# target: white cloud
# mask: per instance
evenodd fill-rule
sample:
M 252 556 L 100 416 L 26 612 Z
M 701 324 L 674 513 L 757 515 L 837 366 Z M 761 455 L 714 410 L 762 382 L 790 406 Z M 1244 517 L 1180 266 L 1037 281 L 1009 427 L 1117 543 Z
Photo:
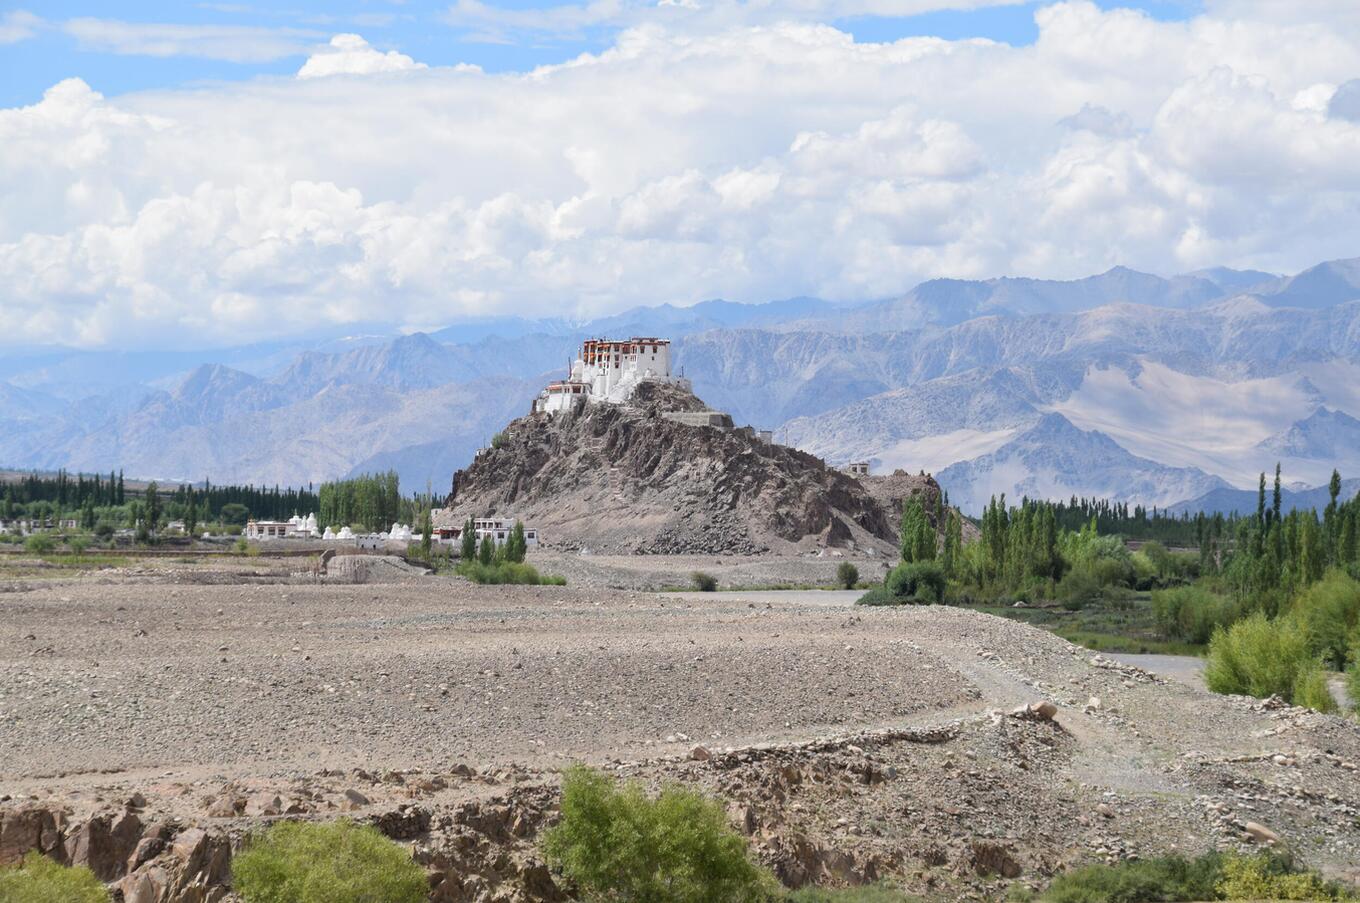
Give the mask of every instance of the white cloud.
M 1120 263 L 1166 273 L 1220 263 L 1288 272 L 1327 257 L 1351 256 L 1360 222 L 1360 124 L 1326 112 L 1323 96 L 1360 75 L 1360 40 L 1317 24 L 1206 17 L 1176 24 L 1072 1 L 1040 10 L 1041 37 L 1032 47 L 927 38 L 865 44 L 830 26 L 784 22 L 701 31 L 651 24 L 625 30 L 607 51 L 518 75 L 432 67 L 343 35 L 298 74 L 399 72 L 400 78 L 280 78 L 104 99 L 79 80 L 62 82 L 34 106 L 0 111 L 0 333 L 14 340 L 113 343 L 236 341 L 305 331 L 319 322 L 435 323 L 478 313 L 597 313 L 639 303 L 688 302 L 716 295 L 748 301 L 805 294 L 841 299 L 882 297 L 933 276 L 1081 276 Z
M 297 74 L 300 79 L 338 75 L 362 75 L 386 72 L 393 72 L 427 68 L 426 64 L 416 62 L 413 58 L 393 50 L 385 53 L 372 48 L 364 38 L 356 34 L 341 34 L 333 37 L 325 50 L 318 51 L 308 58 Z
M 159 57 L 188 56 L 242 63 L 265 62 L 303 54 L 319 33 L 305 29 L 246 26 L 140 23 L 84 17 L 67 20 L 61 24 L 62 30 L 76 39 L 82 48 L 110 53 Z
M 44 24 L 42 19 L 31 13 L 21 10 L 17 10 L 0 14 L 0 45 L 15 43 L 33 37 Z
M 671 28 L 712 32 L 716 28 L 793 21 L 810 21 L 861 16 L 901 17 L 948 10 L 968 10 L 1020 4 L 1026 0 L 596 0 L 538 8 L 515 8 L 498 6 L 478 0 L 457 0 L 441 17 L 445 23 L 464 30 L 463 38 L 503 44 L 519 40 L 579 40 L 593 29 L 616 29 L 656 23 Z

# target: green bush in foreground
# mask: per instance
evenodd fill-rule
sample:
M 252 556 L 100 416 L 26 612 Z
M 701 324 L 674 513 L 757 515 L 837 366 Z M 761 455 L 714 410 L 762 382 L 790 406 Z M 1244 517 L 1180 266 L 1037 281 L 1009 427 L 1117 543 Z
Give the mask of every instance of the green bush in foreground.
M 1224 860 L 1221 879 L 1217 887 L 1219 899 L 1230 900 L 1346 901 L 1356 899 L 1353 895 L 1336 883 L 1325 881 L 1314 873 L 1293 870 L 1287 858 L 1261 856 L 1255 857 L 1230 856 Z
M 461 561 L 455 569 L 456 573 L 480 584 L 566 585 L 566 580 L 562 576 L 542 575 L 531 565 L 509 561 L 493 561 L 489 563 L 483 563 L 477 558 Z
M 245 903 L 424 903 L 430 888 L 423 869 L 411 859 L 408 853 L 371 826 L 360 826 L 346 820 L 327 824 L 282 821 L 254 839 L 233 863 L 233 884 Z
M 1360 711 L 1360 639 L 1354 646 L 1351 653 L 1351 664 L 1346 674 L 1346 683 L 1348 694 L 1353 706 Z
M 18 867 L 0 869 L 0 901 L 7 903 L 108 903 L 110 897 L 102 884 L 89 869 L 83 867 L 75 868 L 64 866 L 33 851 L 28 854 Z
M 35 533 L 30 535 L 25 539 L 24 544 L 25 549 L 28 553 L 36 555 L 46 555 L 50 554 L 55 550 L 56 544 L 54 539 L 49 535 L 45 533 Z
M 648 798 L 638 784 L 618 785 L 610 778 L 579 766 L 565 773 L 562 792 L 561 821 L 547 833 L 542 847 L 547 858 L 580 887 L 586 899 L 622 903 L 750 903 L 775 899 L 775 879 L 750 861 L 745 839 L 731 829 L 720 804 L 679 786 L 666 787 L 655 800 Z
M 849 562 L 841 562 L 837 568 L 837 582 L 846 589 L 853 589 L 858 582 L 859 578 L 859 573 L 857 567 L 853 564 Z

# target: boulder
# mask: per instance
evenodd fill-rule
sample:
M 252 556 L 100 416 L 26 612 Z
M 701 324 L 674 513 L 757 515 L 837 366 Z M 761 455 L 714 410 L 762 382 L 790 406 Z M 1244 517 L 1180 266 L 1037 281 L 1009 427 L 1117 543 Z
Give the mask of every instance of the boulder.
M 1256 822 L 1249 821 L 1244 826 L 1244 831 L 1253 842 L 1265 845 L 1275 845 L 1279 843 L 1280 839 L 1279 835 L 1267 827 Z
M 42 806 L 25 806 L 0 813 L 0 868 L 16 864 L 30 851 L 39 851 L 65 863 L 65 853 L 61 840 L 66 814 L 63 810 L 55 810 Z
M 87 820 L 66 842 L 67 861 L 72 865 L 88 867 L 102 882 L 115 880 L 125 874 L 127 863 L 142 837 L 142 824 L 136 814 L 127 812 L 115 819 L 108 815 L 98 815 Z

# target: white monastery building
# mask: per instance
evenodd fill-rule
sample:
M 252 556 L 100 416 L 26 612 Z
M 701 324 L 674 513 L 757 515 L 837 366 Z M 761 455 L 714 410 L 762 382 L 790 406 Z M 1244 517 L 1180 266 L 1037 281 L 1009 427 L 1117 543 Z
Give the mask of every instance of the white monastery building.
M 591 339 L 584 342 L 579 356 L 570 366 L 567 379 L 550 383 L 533 403 L 532 413 L 550 413 L 569 409 L 580 399 L 593 403 L 604 402 L 618 404 L 626 402 L 642 382 L 655 381 L 679 384 L 688 390 L 690 382 L 682 377 L 672 377 L 670 366 L 670 340 L 652 337 L 635 337 L 624 340 Z
M 504 545 L 508 540 L 514 525 L 514 520 L 503 518 L 475 518 L 473 524 L 476 539 L 479 545 L 483 538 L 489 537 L 496 546 Z M 434 537 L 437 542 L 453 545 L 460 543 L 463 525 L 456 526 L 442 526 L 434 529 Z M 538 545 L 537 529 L 526 527 L 524 529 L 526 547 L 532 548 Z M 441 511 L 435 508 L 431 514 L 438 515 Z

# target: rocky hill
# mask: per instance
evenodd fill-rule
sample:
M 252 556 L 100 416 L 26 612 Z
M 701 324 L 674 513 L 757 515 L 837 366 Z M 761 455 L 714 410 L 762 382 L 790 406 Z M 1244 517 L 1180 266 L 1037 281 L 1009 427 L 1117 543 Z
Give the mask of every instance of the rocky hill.
M 545 542 L 559 548 L 583 548 L 601 552 L 746 554 L 828 547 L 872 548 L 889 555 L 896 548 L 898 516 L 890 499 L 805 452 L 760 440 L 751 430 L 689 425 L 667 419 L 666 414 L 704 411 L 704 403 L 688 392 L 666 385 L 646 383 L 628 405 L 585 405 L 572 413 L 526 416 L 514 421 L 465 469 L 458 472 L 441 523 L 460 524 L 469 516 L 513 516 L 539 529 Z M 939 492 L 930 478 L 921 476 L 917 490 Z

